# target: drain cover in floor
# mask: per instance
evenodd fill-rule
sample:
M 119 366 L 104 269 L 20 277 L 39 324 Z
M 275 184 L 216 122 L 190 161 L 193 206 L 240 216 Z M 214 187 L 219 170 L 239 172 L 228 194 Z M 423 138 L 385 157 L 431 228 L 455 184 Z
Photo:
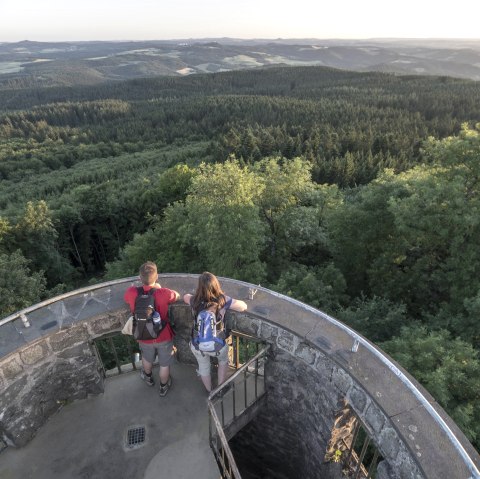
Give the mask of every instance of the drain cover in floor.
M 134 426 L 136 427 L 131 427 L 127 430 L 126 445 L 129 448 L 133 448 L 138 447 L 144 444 L 146 437 L 146 431 L 144 426 Z

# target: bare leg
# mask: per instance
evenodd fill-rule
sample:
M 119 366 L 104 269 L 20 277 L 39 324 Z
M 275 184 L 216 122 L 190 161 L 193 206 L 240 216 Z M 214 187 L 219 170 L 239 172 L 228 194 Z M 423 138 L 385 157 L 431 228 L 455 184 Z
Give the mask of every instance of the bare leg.
M 170 373 L 170 367 L 168 366 L 164 367 L 160 367 L 159 374 L 161 383 L 165 385 L 168 381 Z
M 152 367 L 153 367 L 152 363 L 151 363 L 147 361 L 142 357 L 142 365 L 144 372 L 148 375 L 150 375 L 152 371 Z
M 212 389 L 211 375 L 207 376 L 200 376 L 203 383 L 207 391 L 210 392 Z
M 226 379 L 227 372 L 228 368 L 228 363 L 224 363 L 226 364 L 220 364 L 219 363 L 217 372 L 218 376 L 218 385 L 222 384 Z

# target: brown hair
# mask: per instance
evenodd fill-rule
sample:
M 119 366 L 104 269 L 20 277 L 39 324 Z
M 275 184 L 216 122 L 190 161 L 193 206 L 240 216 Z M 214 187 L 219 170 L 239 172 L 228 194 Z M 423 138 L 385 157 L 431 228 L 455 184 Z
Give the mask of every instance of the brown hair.
M 196 313 L 203 309 L 207 309 L 215 304 L 220 310 L 225 304 L 225 297 L 218 280 L 215 275 L 209 272 L 204 272 L 199 276 L 197 289 L 191 301 L 191 306 Z
M 156 264 L 150 261 L 148 261 L 141 265 L 139 271 L 139 275 L 141 280 L 144 285 L 151 285 L 155 283 L 158 277 L 157 268 Z

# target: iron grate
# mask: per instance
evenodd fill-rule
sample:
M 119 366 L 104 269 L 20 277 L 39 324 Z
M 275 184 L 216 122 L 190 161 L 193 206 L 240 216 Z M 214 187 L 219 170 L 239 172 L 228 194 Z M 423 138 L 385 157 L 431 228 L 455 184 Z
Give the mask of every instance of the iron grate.
M 144 425 L 139 427 L 135 427 L 128 429 L 127 434 L 127 447 L 135 447 L 145 443 L 146 433 Z

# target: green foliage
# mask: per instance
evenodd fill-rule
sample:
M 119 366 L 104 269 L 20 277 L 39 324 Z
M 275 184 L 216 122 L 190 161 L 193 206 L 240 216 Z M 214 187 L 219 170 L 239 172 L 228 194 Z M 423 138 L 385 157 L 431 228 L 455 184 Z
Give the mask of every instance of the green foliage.
M 464 303 L 465 313 L 465 317 L 458 321 L 452 322 L 452 330 L 457 332 L 464 340 L 469 341 L 480 351 L 480 330 L 478 327 L 478 319 L 480 316 L 480 290 L 474 297 L 469 298 L 465 298 Z
M 344 201 L 336 207 L 327 210 L 327 227 L 329 238 L 329 246 L 334 258 L 335 263 L 345 277 L 350 291 L 353 296 L 358 296 L 364 293 L 368 295 L 373 293 L 370 287 L 371 276 L 375 277 L 376 271 L 371 269 L 371 265 L 383 252 L 390 242 L 396 240 L 394 217 L 388 209 L 388 202 L 393 198 L 404 195 L 403 187 L 394 182 L 395 176 L 391 170 L 387 170 L 379 178 L 368 185 L 345 193 Z
M 111 280 L 123 277 L 133 276 L 138 274 L 139 266 L 147 261 L 151 261 L 151 258 L 155 256 L 159 248 L 160 242 L 158 237 L 153 230 L 149 230 L 145 233 L 135 235 L 133 239 L 121 250 L 119 260 L 106 264 L 106 272 L 104 277 Z
M 188 174 L 188 179 L 191 183 L 184 203 L 178 202 L 167 207 L 162 218 L 157 220 L 153 229 L 142 235 L 137 235 L 134 239 L 123 251 L 118 264 L 109 265 L 109 276 L 123 271 L 136 269 L 145 259 L 154 258 L 159 269 L 163 271 L 192 271 L 211 270 L 222 276 L 259 281 L 263 276 L 263 266 L 259 259 L 263 240 L 263 229 L 254 200 L 260 187 L 255 175 L 234 161 L 229 161 L 224 164 L 202 165 L 194 175 Z
M 95 344 L 98 350 L 103 366 L 106 371 L 113 369 L 117 367 L 117 357 L 119 362 L 120 366 L 132 363 L 134 354 L 140 351 L 138 343 L 132 336 L 126 335 L 118 334 L 114 336 L 99 338 L 95 340 Z
M 30 262 L 22 255 L 20 251 L 16 251 L 10 254 L 6 254 L 0 253 L 0 315 L 6 316 L 14 312 L 32 305 L 40 301 L 46 290 L 45 286 L 46 282 L 42 271 L 34 272 L 30 269 Z
M 472 297 L 478 293 L 478 275 L 480 271 L 480 253 L 477 240 L 480 236 L 480 195 L 479 184 L 472 181 L 472 170 L 466 166 L 480 155 L 480 137 L 476 134 L 469 137 L 468 148 L 462 148 L 461 154 L 456 150 L 466 141 L 462 138 L 448 139 L 442 145 L 432 144 L 433 151 L 448 145 L 447 150 L 459 155 L 457 164 L 444 167 L 416 168 L 399 176 L 394 180 L 402 185 L 406 192 L 404 198 L 390 198 L 388 209 L 394 217 L 396 240 L 389 243 L 389 247 L 375 262 L 380 281 L 373 282 L 377 291 L 393 298 L 404 298 L 412 312 L 418 316 L 421 310 L 434 312 L 447 308 L 452 313 L 462 311 L 465 298 Z
M 282 273 L 277 283 L 272 286 L 275 290 L 311 305 L 332 314 L 339 310 L 341 304 L 346 298 L 345 294 L 346 284 L 341 272 L 332 264 L 328 264 L 320 267 L 309 267 L 302 265 L 291 264 L 288 270 Z
M 406 315 L 406 307 L 400 303 L 395 303 L 380 297 L 375 296 L 371 298 L 362 297 L 354 299 L 351 305 L 346 308 L 340 310 L 337 314 L 338 318 L 374 342 L 386 341 L 394 336 L 398 336 L 402 327 L 408 323 L 408 319 Z
M 24 194 L 45 198 L 57 234 L 52 244 L 71 266 L 65 265 L 56 269 L 56 280 L 72 284 L 80 274 L 84 279 L 102 272 L 106 262 L 111 262 L 117 257 L 121 248 L 137 233 L 145 231 L 149 225 L 151 216 L 161 211 L 162 205 L 157 204 L 156 198 L 144 200 L 144 194 L 166 188 L 163 198 L 169 201 L 185 194 L 182 190 L 189 181 L 189 175 L 195 173 L 187 166 L 171 171 L 164 182 L 159 176 L 171 162 L 188 159 L 203 150 L 203 146 L 156 150 L 140 154 L 118 156 L 107 160 L 96 158 L 72 166 L 67 174 L 62 170 L 25 179 L 23 188 L 19 189 L 17 184 L 6 181 L 3 199 L 7 202 L 20 195 L 20 205 Z M 15 223 L 19 208 L 11 207 L 6 213 L 5 220 Z M 50 274 L 55 263 L 44 268 L 48 275 L 49 283 L 54 284 Z M 3 243 L 14 240 L 11 230 Z M 72 265 L 77 272 L 71 271 Z
M 20 249 L 25 257 L 31 261 L 33 270 L 43 270 L 49 286 L 53 286 L 57 283 L 71 279 L 72 272 L 72 268 L 68 261 L 59 253 L 57 242 L 58 234 L 55 228 L 52 220 L 50 211 L 46 202 L 42 200 L 37 202 L 28 202 L 22 216 L 11 231 L 10 250 Z
M 4 252 L 6 248 L 5 247 L 5 239 L 7 238 L 11 231 L 11 227 L 8 221 L 0 216 L 0 252 Z
M 320 225 L 326 209 L 336 203 L 338 192 L 335 188 L 317 187 L 311 182 L 308 163 L 300 159 L 289 161 L 277 159 L 267 159 L 250 168 L 241 166 L 239 162 L 233 159 L 221 164 L 201 166 L 191 180 L 191 185 L 184 203 L 178 202 L 166 208 L 163 217 L 157 219 L 148 241 L 139 236 L 123 251 L 120 260 L 130 267 L 141 258 L 154 257 L 162 271 L 196 271 L 210 269 L 221 275 L 259 282 L 265 277 L 263 259 L 270 265 L 270 277 L 276 281 L 282 272 L 289 269 L 292 256 L 300 260 L 306 250 L 325 248 L 326 237 Z M 114 267 L 109 265 L 110 278 Z M 116 272 L 125 271 L 121 266 Z M 156 244 L 153 235 L 158 239 Z
M 183 202 L 177 202 L 165 209 L 163 220 L 159 222 L 154 231 L 158 239 L 158 243 L 159 247 L 155 256 L 158 267 L 163 271 L 180 272 L 191 272 L 198 273 L 206 268 L 195 241 L 192 240 L 190 219 L 188 210 Z
M 260 210 L 261 217 L 268 229 L 267 252 L 273 275 L 278 271 L 294 252 L 307 245 L 312 245 L 322 240 L 321 233 L 318 228 L 318 212 L 315 206 L 307 206 L 307 200 L 311 199 L 315 187 L 311 180 L 311 165 L 300 157 L 289 161 L 276 158 L 269 158 L 256 163 L 251 170 L 259 180 L 257 204 Z
M 345 197 L 345 203 L 330 214 L 328 224 L 332 250 L 336 264 L 345 276 L 351 294 L 380 295 L 392 301 L 406 304 L 410 315 L 417 318 L 448 311 L 451 315 L 466 314 L 464 300 L 475 296 L 479 291 L 480 255 L 477 242 L 480 235 L 480 197 L 477 184 L 472 181 L 471 172 L 465 165 L 474 164 L 480 150 L 478 135 L 465 131 L 464 135 L 468 137 L 468 148 L 464 138 L 450 138 L 442 142 L 431 142 L 425 151 L 432 156 L 439 147 L 459 155 L 459 162 L 450 166 L 420 166 L 400 174 L 385 173 L 372 183 Z M 464 145 L 459 154 L 459 143 Z M 456 333 L 461 335 L 461 329 L 456 328 Z
M 471 345 L 459 339 L 452 339 L 449 333 L 444 330 L 428 332 L 426 328 L 421 326 L 413 326 L 409 328 L 404 328 L 398 337 L 381 344 L 381 347 L 411 373 L 419 382 L 423 384 L 442 406 L 478 449 L 480 445 L 480 360 L 477 353 Z
M 260 260 L 264 239 L 264 228 L 260 220 L 258 207 L 256 201 L 262 190 L 258 177 L 235 161 L 228 161 L 223 164 L 202 165 L 197 176 L 193 179 L 185 205 L 189 223 L 186 234 L 190 241 L 195 245 L 206 268 L 224 276 L 258 282 L 264 278 L 264 266 Z
M 442 328 L 447 329 L 455 335 L 466 341 L 471 343 L 476 349 L 480 351 L 480 329 L 478 326 L 478 319 L 480 316 L 480 290 L 475 296 L 463 299 L 463 307 L 457 310 L 453 310 L 446 306 L 438 311 L 436 314 L 426 314 L 424 320 L 427 325 L 432 329 L 437 329 Z
M 144 79 L 88 88 L 56 88 L 0 92 L 0 169 L 0 255 L 2 312 L 6 313 L 102 276 L 105 270 L 107 279 L 136 275 L 141 262 L 155 260 L 161 272 L 199 272 L 208 269 L 216 274 L 266 285 L 338 316 L 372 340 L 406 343 L 405 365 L 421 372 L 415 361 L 415 336 L 400 332 L 401 326 L 419 320 L 424 326 L 417 339 L 422 348 L 466 349 L 442 331 L 446 330 L 479 348 L 478 316 L 480 312 L 480 214 L 480 132 L 470 126 L 479 122 L 480 87 L 477 82 L 350 72 L 311 68 L 277 68 L 175 78 Z M 475 385 L 477 369 L 464 367 L 461 353 L 448 360 L 425 358 L 430 368 L 425 380 L 467 432 L 478 441 L 478 413 L 470 399 L 463 401 L 461 377 L 471 377 Z M 22 297 L 10 303 L 12 287 L 22 286 Z
M 183 201 L 185 199 L 193 177 L 197 174 L 195 169 L 183 164 L 178 164 L 168 169 L 146 184 L 144 189 L 142 189 L 142 201 L 144 205 L 144 209 L 153 215 L 161 213 L 168 205 L 178 201 Z
M 188 228 L 188 218 L 184 203 L 178 202 L 167 207 L 162 218 L 156 220 L 154 227 L 142 234 L 137 234 L 121 251 L 118 259 L 106 265 L 107 271 L 105 277 L 111 279 L 137 274 L 139 265 L 148 260 L 152 260 L 156 262 L 158 270 L 162 272 L 197 272 L 203 269 L 203 264 L 195 259 L 199 257 L 198 251 L 193 243 L 189 241 Z

